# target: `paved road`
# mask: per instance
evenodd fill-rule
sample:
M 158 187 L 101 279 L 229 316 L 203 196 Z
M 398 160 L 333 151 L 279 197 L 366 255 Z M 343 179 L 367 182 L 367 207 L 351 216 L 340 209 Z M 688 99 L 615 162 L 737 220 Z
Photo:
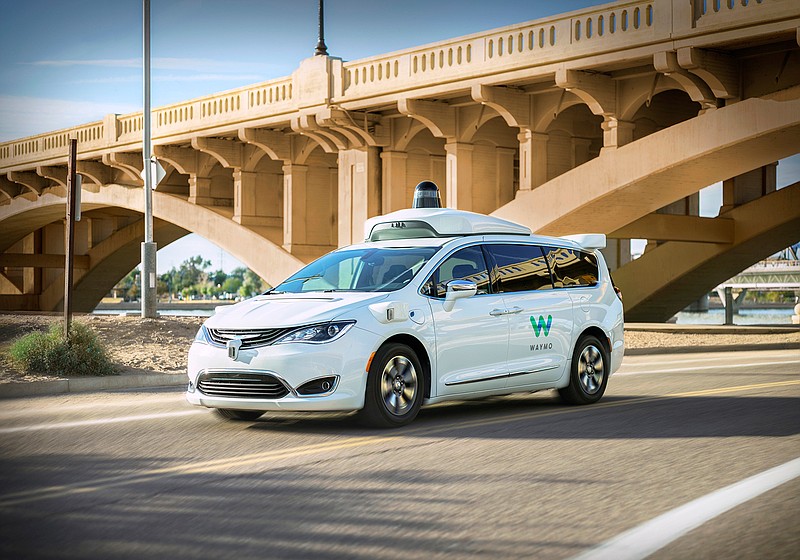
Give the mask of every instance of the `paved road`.
M 584 553 L 596 558 L 603 543 L 656 519 L 632 536 L 634 543 L 648 543 L 660 535 L 676 534 L 654 552 L 652 558 L 796 558 L 800 545 L 800 478 L 790 474 L 786 482 L 744 501 L 742 492 L 754 486 L 749 482 L 726 491 L 735 497 L 727 512 L 719 513 L 720 498 L 709 494 L 800 458 L 800 351 L 778 351 L 629 357 L 601 403 L 590 407 L 563 407 L 551 392 L 437 406 L 424 409 L 414 425 L 393 432 L 360 429 L 347 415 L 273 415 L 256 422 L 224 422 L 208 411 L 189 407 L 174 389 L 30 398 L 0 402 L 0 558 L 570 558 Z M 705 516 L 695 528 L 675 529 L 676 521 Z M 672 515 L 672 526 L 659 518 L 694 500 L 700 501 Z M 774 472 L 758 479 L 776 480 Z

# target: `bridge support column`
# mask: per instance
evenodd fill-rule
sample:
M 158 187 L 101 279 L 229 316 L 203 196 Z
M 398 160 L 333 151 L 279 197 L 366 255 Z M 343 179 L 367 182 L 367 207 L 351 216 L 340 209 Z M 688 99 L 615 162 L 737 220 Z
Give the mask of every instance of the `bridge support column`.
M 481 208 L 479 210 L 488 214 L 500 207 L 510 202 L 514 199 L 514 157 L 518 151 L 512 148 L 494 147 L 495 155 L 495 186 L 494 190 L 495 198 L 492 202 L 491 207 Z
M 446 160 L 446 203 L 449 208 L 471 211 L 473 207 L 473 155 L 474 145 L 460 142 L 451 142 L 444 145 L 447 153 Z
M 633 141 L 634 136 L 635 123 L 626 121 L 622 121 L 614 117 L 606 116 L 601 126 L 603 131 L 603 149 L 620 147 Z
M 381 213 L 381 164 L 378 148 L 373 147 L 344 150 L 339 151 L 338 180 L 338 246 L 344 246 L 363 240 L 363 224 L 369 218 Z
M 64 220 L 59 220 L 48 225 L 42 228 L 42 253 L 48 254 L 65 255 L 65 227 Z M 42 272 L 42 285 L 43 289 L 58 280 L 62 279 L 63 270 L 51 269 L 44 269 Z M 62 293 L 63 291 L 63 280 L 62 282 Z
M 382 151 L 380 155 L 382 162 L 382 182 L 381 213 L 383 214 L 409 207 L 411 203 L 405 199 L 408 187 L 407 182 L 407 165 L 408 155 L 406 152 L 392 151 Z
M 268 173 L 249 172 L 234 168 L 233 174 L 234 196 L 234 211 L 233 220 L 241 225 L 276 227 L 282 227 L 282 218 L 277 210 L 280 197 L 280 176 Z M 270 210 L 278 215 L 269 216 Z
M 283 166 L 284 178 L 284 218 L 283 222 L 284 240 L 283 247 L 291 253 L 293 246 L 303 245 L 306 241 L 306 220 L 307 216 L 306 209 L 308 165 L 287 164 Z
M 738 206 L 757 199 L 776 190 L 776 173 L 777 163 L 772 163 L 724 181 L 723 186 L 723 198 L 720 214 L 727 212 Z
M 39 294 L 42 290 L 42 268 L 25 267 L 23 273 L 23 294 Z M 29 254 L 38 254 L 42 253 L 42 230 L 38 230 L 25 237 L 22 241 L 22 252 Z
M 336 182 L 335 169 L 316 165 L 303 165 L 288 163 L 283 166 L 284 177 L 283 248 L 302 260 L 309 260 L 318 257 L 334 248 L 337 215 L 336 208 Z
M 519 190 L 524 191 L 531 190 L 547 182 L 547 145 L 549 137 L 546 133 L 541 133 L 526 129 L 522 129 L 518 135 L 518 139 L 520 144 L 519 153 Z
M 214 205 L 214 200 L 211 196 L 211 178 L 192 174 L 189 178 L 189 202 L 201 205 Z
M 631 261 L 631 246 L 630 239 L 607 239 L 607 246 L 601 251 L 610 270 L 613 271 L 623 266 Z

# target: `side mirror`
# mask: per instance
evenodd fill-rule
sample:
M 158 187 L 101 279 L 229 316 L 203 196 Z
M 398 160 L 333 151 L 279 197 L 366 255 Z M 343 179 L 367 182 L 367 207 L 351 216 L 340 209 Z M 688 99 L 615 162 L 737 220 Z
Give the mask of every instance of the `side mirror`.
M 474 296 L 477 292 L 477 286 L 475 282 L 468 280 L 453 280 L 447 283 L 447 288 L 445 300 L 443 303 L 444 310 L 448 312 L 453 309 L 456 300 Z

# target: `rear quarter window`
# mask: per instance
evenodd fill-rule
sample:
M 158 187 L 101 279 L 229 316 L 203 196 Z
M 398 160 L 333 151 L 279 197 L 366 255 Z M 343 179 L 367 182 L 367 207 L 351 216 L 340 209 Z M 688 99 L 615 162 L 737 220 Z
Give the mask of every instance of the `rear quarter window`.
M 545 248 L 547 258 L 553 275 L 554 287 L 559 288 L 582 286 L 595 286 L 598 282 L 598 269 L 597 258 L 593 253 L 572 249 L 552 247 Z

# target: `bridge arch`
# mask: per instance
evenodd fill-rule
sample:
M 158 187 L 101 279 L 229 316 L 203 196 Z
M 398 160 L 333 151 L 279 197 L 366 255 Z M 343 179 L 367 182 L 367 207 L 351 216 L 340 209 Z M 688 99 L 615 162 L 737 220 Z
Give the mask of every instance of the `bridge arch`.
M 615 150 L 603 151 L 600 156 L 551 180 L 531 191 L 518 193 L 514 201 L 497 210 L 494 215 L 531 226 L 536 232 L 551 235 L 566 235 L 590 229 L 608 234 L 668 204 L 697 192 L 707 186 L 800 152 L 800 100 L 795 97 L 800 90 L 785 93 L 786 100 L 750 99 L 699 116 L 657 132 Z
M 267 228 L 249 227 L 238 224 L 231 219 L 233 209 L 226 207 L 205 207 L 192 204 L 180 197 L 154 191 L 153 196 L 154 217 L 162 222 L 160 229 L 163 242 L 170 242 L 190 232 L 196 233 L 214 243 L 244 263 L 272 285 L 278 283 L 304 265 L 303 261 L 283 249 L 265 236 Z M 0 247 L 3 252 L 28 234 L 57 220 L 63 219 L 65 204 L 64 198 L 46 194 L 33 201 L 17 197 L 6 207 L 3 225 L 4 234 Z M 111 286 L 134 267 L 139 258 L 125 259 L 124 254 L 137 255 L 141 237 L 123 242 L 132 234 L 130 229 L 125 237 L 119 237 L 104 249 L 99 243 L 91 269 L 84 275 L 83 288 L 88 294 L 84 299 L 89 300 L 106 292 L 100 286 L 109 282 L 96 282 L 97 289 L 91 279 L 106 278 L 117 275 Z M 97 192 L 83 192 L 82 209 L 87 213 L 97 209 L 119 207 L 138 213 L 142 208 L 142 190 L 114 184 L 104 186 Z M 61 296 L 45 292 L 43 303 L 57 305 Z M 108 247 L 122 251 L 123 255 L 108 261 Z M 104 267 L 93 272 L 94 264 Z

